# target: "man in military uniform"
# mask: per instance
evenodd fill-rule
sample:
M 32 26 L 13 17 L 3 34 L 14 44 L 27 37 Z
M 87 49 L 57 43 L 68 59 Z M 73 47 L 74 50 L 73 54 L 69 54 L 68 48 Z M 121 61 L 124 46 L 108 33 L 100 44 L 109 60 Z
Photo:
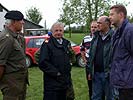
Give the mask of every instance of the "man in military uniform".
M 66 92 L 69 87 L 72 86 L 71 79 L 71 75 L 70 70 L 71 72 L 71 67 L 70 63 L 71 63 L 70 59 L 71 45 L 69 41 L 63 38 L 64 29 L 64 25 L 62 24 L 63 23 L 57 22 L 53 24 L 51 29 L 52 35 L 49 40 L 49 41 L 44 42 L 41 47 L 40 52 L 39 66 L 42 71 L 43 71 L 44 75 L 44 100 L 66 100 Z
M 3 100 L 25 100 L 26 96 L 26 87 L 28 80 L 28 71 L 26 65 L 24 44 L 24 40 L 22 36 L 22 35 L 18 34 L 21 33 L 22 27 L 24 23 L 23 18 L 24 18 L 23 14 L 19 11 L 8 11 L 5 16 L 6 20 L 4 30 L 1 32 L 0 37 L 0 88 L 2 92 L 3 96 Z

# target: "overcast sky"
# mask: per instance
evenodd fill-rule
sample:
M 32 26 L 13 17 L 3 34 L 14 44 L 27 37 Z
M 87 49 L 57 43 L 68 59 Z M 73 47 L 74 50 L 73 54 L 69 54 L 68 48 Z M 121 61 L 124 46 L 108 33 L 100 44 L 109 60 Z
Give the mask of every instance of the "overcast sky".
M 28 9 L 32 7 L 32 6 L 38 8 L 42 14 L 43 15 L 43 19 L 40 23 L 40 25 L 44 26 L 45 19 L 47 23 L 47 28 L 50 28 L 53 23 L 56 22 L 59 17 L 60 12 L 59 8 L 62 8 L 62 4 L 61 0 L 0 0 L 0 2 L 3 6 L 9 10 L 20 10 L 25 16 L 25 13 Z M 118 0 L 120 1 L 124 1 L 128 2 L 129 1 L 131 2 L 130 5 L 129 4 L 127 8 L 128 12 L 129 15 L 129 12 L 133 12 L 133 0 Z
M 40 23 L 40 25 L 44 26 L 44 23 L 46 19 L 47 25 L 48 27 L 46 28 L 50 28 L 53 23 L 56 22 L 59 17 L 60 12 L 59 8 L 61 8 L 61 4 L 62 5 L 60 1 L 62 0 L 0 0 L 0 2 L 3 6 L 9 10 L 20 10 L 25 16 L 25 12 L 33 6 L 34 7 L 38 8 L 42 14 L 43 15 L 43 19 Z

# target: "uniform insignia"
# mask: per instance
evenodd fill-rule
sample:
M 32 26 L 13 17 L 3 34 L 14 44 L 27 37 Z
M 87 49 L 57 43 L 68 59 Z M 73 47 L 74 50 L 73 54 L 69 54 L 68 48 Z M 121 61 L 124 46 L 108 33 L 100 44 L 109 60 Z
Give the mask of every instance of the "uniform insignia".
M 50 41 L 47 39 L 46 38 L 45 43 L 48 43 Z
M 9 37 L 9 34 L 6 34 L 6 37 Z

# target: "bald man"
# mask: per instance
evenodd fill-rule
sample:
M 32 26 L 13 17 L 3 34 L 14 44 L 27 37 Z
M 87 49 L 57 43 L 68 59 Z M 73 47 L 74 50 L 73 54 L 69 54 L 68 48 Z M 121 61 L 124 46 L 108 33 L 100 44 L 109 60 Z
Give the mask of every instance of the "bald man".
M 89 55 L 89 59 L 88 64 L 89 74 L 88 78 L 91 79 L 92 79 L 92 100 L 104 100 L 102 99 L 103 93 L 106 98 L 106 100 L 112 100 L 112 95 L 109 82 L 109 76 L 110 68 L 109 70 L 110 58 L 110 54 L 111 42 L 111 38 L 113 31 L 110 27 L 110 21 L 108 17 L 106 16 L 102 16 L 98 18 L 97 23 L 97 30 L 98 30 L 95 34 L 95 36 L 92 41 L 91 43 Z

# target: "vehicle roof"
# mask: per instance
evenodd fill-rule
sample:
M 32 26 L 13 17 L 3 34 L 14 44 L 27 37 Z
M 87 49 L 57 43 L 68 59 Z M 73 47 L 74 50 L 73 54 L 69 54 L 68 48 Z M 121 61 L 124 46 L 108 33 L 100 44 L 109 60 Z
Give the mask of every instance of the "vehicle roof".
M 43 28 L 40 28 L 36 29 L 24 29 L 27 31 L 47 31 L 47 29 Z
M 24 36 L 24 38 L 40 38 L 49 37 L 47 34 L 46 35 L 38 36 Z

